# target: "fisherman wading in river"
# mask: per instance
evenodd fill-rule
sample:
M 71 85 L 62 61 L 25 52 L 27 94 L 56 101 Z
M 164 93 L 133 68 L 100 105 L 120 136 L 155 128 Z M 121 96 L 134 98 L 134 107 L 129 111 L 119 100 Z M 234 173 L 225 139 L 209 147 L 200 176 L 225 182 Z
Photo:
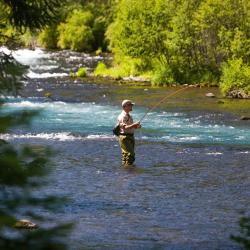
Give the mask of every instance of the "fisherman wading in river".
M 121 148 L 122 154 L 122 165 L 125 166 L 131 166 L 135 160 L 134 145 L 135 147 L 134 130 L 140 128 L 141 128 L 141 123 L 144 118 L 153 110 L 157 107 L 168 98 L 172 96 L 176 95 L 180 92 L 185 90 L 191 86 L 187 86 L 185 87 L 177 90 L 171 93 L 163 98 L 152 107 L 148 109 L 148 110 L 139 121 L 139 122 L 134 123 L 132 117 L 129 113 L 130 111 L 131 113 L 134 103 L 133 104 L 131 100 L 125 100 L 122 102 L 122 106 L 123 110 L 119 116 L 118 117 L 118 123 L 113 129 L 113 133 L 117 136 L 119 136 L 119 143 Z
M 122 165 L 125 166 L 130 166 L 134 163 L 135 159 L 135 151 L 134 153 L 135 144 L 134 133 L 135 129 L 137 129 L 141 128 L 140 122 L 135 122 L 134 124 L 132 117 L 129 113 L 132 111 L 134 103 L 133 104 L 131 100 L 124 100 L 122 103 L 122 107 L 123 109 L 121 113 L 118 117 L 118 124 L 120 128 L 119 137 L 119 143 L 121 148 L 122 156 Z

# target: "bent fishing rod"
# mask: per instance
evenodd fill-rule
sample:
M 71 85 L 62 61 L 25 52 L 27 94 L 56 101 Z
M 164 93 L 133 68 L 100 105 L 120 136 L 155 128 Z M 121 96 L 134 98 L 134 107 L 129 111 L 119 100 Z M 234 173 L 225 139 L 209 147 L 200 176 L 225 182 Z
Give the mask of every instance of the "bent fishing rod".
M 168 95 L 163 98 L 151 108 L 149 109 L 148 110 L 139 121 L 140 124 L 144 118 L 153 110 L 168 98 L 177 94 L 182 91 L 183 91 L 188 88 L 190 88 L 193 86 L 187 86 L 185 87 L 180 89 Z

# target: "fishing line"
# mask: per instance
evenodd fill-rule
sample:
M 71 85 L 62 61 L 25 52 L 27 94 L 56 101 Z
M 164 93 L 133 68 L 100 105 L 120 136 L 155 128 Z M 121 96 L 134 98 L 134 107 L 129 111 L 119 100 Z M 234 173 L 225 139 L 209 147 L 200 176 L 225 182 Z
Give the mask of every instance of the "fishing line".
M 187 86 L 185 87 L 180 89 L 168 95 L 163 98 L 156 104 L 151 108 L 149 109 L 148 110 L 139 121 L 141 123 L 142 121 L 148 114 L 149 113 L 153 110 L 168 98 L 177 94 L 182 91 L 183 91 L 188 88 L 193 87 L 191 86 Z

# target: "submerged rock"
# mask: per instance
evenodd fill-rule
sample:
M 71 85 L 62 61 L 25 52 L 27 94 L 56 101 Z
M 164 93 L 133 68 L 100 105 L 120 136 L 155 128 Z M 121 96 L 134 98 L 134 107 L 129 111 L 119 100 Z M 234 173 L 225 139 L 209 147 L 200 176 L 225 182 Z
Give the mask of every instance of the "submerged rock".
M 15 225 L 14 226 L 15 228 L 26 229 L 33 229 L 38 228 L 38 225 L 28 220 L 24 219 L 17 221 Z
M 127 77 L 122 77 L 122 80 L 127 81 L 142 82 L 149 82 L 149 80 L 142 77 L 136 76 L 129 75 L 131 76 Z
M 219 100 L 217 103 L 220 104 L 224 104 L 224 101 Z

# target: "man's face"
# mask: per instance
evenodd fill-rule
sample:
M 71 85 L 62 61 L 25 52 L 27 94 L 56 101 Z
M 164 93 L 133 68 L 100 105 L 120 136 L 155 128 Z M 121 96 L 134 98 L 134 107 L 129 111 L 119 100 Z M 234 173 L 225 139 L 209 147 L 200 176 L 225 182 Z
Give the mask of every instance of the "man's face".
M 132 111 L 133 107 L 133 105 L 132 104 L 128 104 L 124 106 L 124 110 L 127 112 L 128 112 Z

